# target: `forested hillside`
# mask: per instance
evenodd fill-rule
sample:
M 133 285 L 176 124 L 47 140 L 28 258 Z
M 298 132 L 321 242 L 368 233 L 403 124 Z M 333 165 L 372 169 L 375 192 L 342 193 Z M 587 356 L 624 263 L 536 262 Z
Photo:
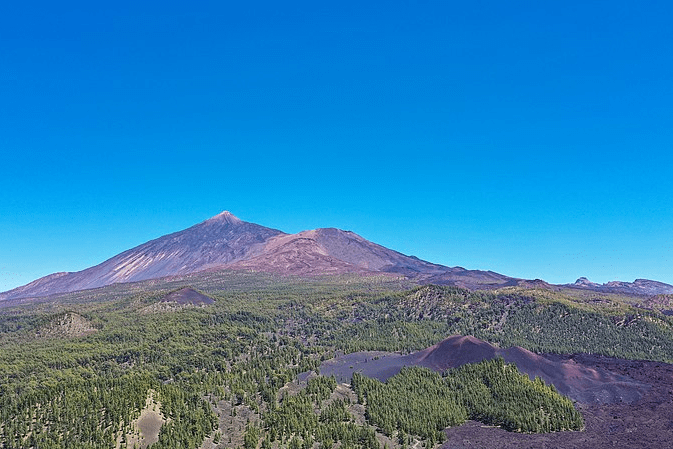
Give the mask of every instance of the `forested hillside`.
M 252 448 L 328 448 L 339 442 L 345 447 L 401 447 L 418 438 L 430 446 L 441 439 L 441 426 L 457 424 L 468 417 L 523 433 L 578 428 L 582 418 L 548 387 L 522 379 L 513 368 L 487 364 L 448 373 L 443 379 L 424 371 L 409 370 L 403 374 L 440 386 L 455 404 L 456 419 L 438 421 L 432 432 L 399 425 L 377 413 L 378 403 L 365 392 L 388 387 L 389 397 L 402 399 L 410 392 L 359 377 L 354 386 L 367 406 L 357 404 L 355 393 L 327 378 L 299 375 L 312 370 L 333 354 L 368 349 L 406 352 L 423 349 L 453 334 L 472 335 L 502 346 L 517 345 L 536 351 L 565 353 L 584 352 L 663 361 L 673 361 L 672 319 L 656 310 L 638 308 L 610 295 L 601 295 L 598 301 L 542 290 L 507 289 L 489 292 L 472 292 L 456 288 L 411 286 L 396 278 L 354 276 L 298 278 L 249 273 L 216 272 L 165 281 L 118 285 L 65 295 L 33 304 L 0 309 L 0 447 L 60 448 L 131 447 L 144 444 L 136 422 L 150 399 L 163 418 L 155 448 L 241 447 Z M 188 285 L 215 300 L 209 304 L 153 308 L 168 294 Z M 538 394 L 545 400 L 524 404 L 514 399 L 520 395 L 530 398 Z M 493 407 L 504 397 L 508 398 L 507 414 Z M 548 421 L 529 407 L 544 408 Z M 502 369 L 504 378 L 492 379 Z
M 401 442 L 405 441 L 404 435 L 419 435 L 431 444 L 444 439 L 441 430 L 447 427 L 458 425 L 469 419 L 519 432 L 545 432 L 567 430 L 581 430 L 583 426 L 582 417 L 574 407 L 572 401 L 558 394 L 553 386 L 547 386 L 539 377 L 532 381 L 525 375 L 519 373 L 515 366 L 505 364 L 501 358 L 463 366 L 444 373 L 444 378 L 426 368 L 403 368 L 401 372 L 384 383 L 368 378 L 357 373 L 353 375 L 352 385 L 360 401 L 366 405 L 368 419 L 389 436 L 398 435 Z

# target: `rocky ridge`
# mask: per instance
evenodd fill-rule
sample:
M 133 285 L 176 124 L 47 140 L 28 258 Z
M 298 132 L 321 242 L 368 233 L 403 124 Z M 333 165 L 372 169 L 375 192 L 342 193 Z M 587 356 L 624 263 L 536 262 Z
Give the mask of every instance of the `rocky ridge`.
M 673 286 L 662 282 L 644 279 L 637 279 L 632 282 L 616 281 L 612 281 L 602 284 L 595 283 L 590 281 L 585 277 L 581 277 L 572 284 L 566 284 L 565 287 L 580 289 L 584 289 L 607 293 L 618 293 L 632 295 L 640 295 L 647 296 L 673 294 Z
M 353 232 L 330 228 L 315 229 L 292 234 L 241 220 L 228 211 L 224 212 L 184 230 L 163 236 L 123 252 L 97 265 L 78 272 L 63 272 L 51 274 L 28 284 L 0 294 L 0 300 L 40 297 L 95 288 L 117 283 L 133 282 L 194 273 L 199 271 L 228 269 L 270 272 L 293 275 L 316 275 L 354 273 L 402 276 L 421 284 L 451 285 L 469 289 L 490 289 L 514 286 L 545 289 L 558 288 L 538 279 L 528 280 L 510 277 L 496 272 L 443 266 L 400 253 L 369 241 Z M 603 292 L 643 295 L 673 294 L 673 286 L 659 282 L 639 279 L 634 282 L 611 282 L 600 286 L 581 277 L 577 282 L 560 287 L 593 290 Z

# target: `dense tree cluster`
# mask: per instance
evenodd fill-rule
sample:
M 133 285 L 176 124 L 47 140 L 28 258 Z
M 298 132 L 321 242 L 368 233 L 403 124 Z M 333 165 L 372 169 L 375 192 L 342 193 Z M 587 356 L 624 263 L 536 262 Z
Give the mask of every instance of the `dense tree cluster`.
M 281 447 L 310 449 L 315 442 L 321 443 L 322 447 L 329 448 L 339 441 L 343 447 L 366 449 L 380 449 L 375 433 L 370 427 L 356 424 L 344 401 L 340 399 L 334 399 L 327 402 L 337 385 L 334 378 L 319 376 L 308 381 L 308 385 L 299 394 L 286 396 L 281 400 L 277 407 L 272 407 L 264 418 L 268 431 L 268 440 L 269 444 L 276 443 Z
M 531 381 L 528 376 L 519 372 L 515 365 L 505 364 L 503 359 L 499 358 L 475 364 L 469 364 L 444 373 L 444 379 L 449 388 L 458 393 L 460 400 L 468 411 L 469 418 L 488 424 L 500 426 L 510 431 L 525 432 L 549 432 L 567 430 L 581 430 L 584 426 L 582 416 L 575 408 L 571 400 L 558 393 L 553 385 L 546 385 L 544 381 L 538 377 Z
M 520 346 L 536 352 L 551 353 L 595 353 L 616 357 L 673 362 L 673 320 L 659 311 L 634 307 L 611 296 L 601 297 L 600 302 L 592 297 L 578 299 L 555 292 L 515 289 L 473 292 L 453 287 L 423 286 L 408 292 L 387 294 L 373 300 L 356 302 L 353 307 L 335 312 L 337 321 L 353 324 L 337 326 L 330 332 L 322 332 L 325 340 L 348 351 L 371 350 L 410 351 L 429 346 L 451 334 L 471 335 L 498 344 L 502 347 Z
M 214 424 L 214 416 L 208 404 L 200 398 L 198 392 L 176 385 L 163 385 L 147 373 L 125 374 L 121 377 L 97 376 L 82 380 L 72 379 L 50 386 L 24 391 L 13 397 L 0 398 L 0 415 L 4 447 L 66 447 L 70 448 L 85 447 L 114 447 L 118 438 L 124 436 L 145 405 L 149 390 L 156 391 L 158 400 L 162 405 L 162 411 L 171 421 L 164 426 L 157 447 L 193 447 L 212 431 Z
M 456 392 L 450 389 L 438 374 L 425 369 L 412 368 L 414 369 L 403 369 L 401 373 L 383 383 L 377 380 L 368 378 L 355 372 L 352 379 L 352 386 L 360 402 L 366 405 L 366 418 L 385 434 L 391 436 L 397 431 L 418 436 L 428 441 L 429 448 L 436 442 L 441 441 L 443 436 L 441 430 L 464 422 L 467 418 L 467 410 L 460 402 Z
M 428 441 L 429 446 L 443 439 L 442 429 L 462 423 L 467 419 L 477 420 L 487 424 L 500 426 L 507 430 L 521 432 L 546 432 L 566 430 L 579 430 L 583 428 L 583 420 L 571 401 L 537 378 L 533 381 L 518 371 L 515 366 L 506 364 L 502 359 L 494 359 L 448 371 L 442 376 L 425 368 L 404 368 L 401 372 L 384 383 L 357 373 L 353 374 L 352 385 L 360 402 L 366 404 L 366 417 L 387 435 L 392 436 L 396 433 L 416 435 Z

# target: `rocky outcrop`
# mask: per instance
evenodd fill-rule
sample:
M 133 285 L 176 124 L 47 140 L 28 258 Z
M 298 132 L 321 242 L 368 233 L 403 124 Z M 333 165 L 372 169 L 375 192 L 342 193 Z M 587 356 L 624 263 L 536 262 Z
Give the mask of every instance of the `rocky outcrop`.
M 580 277 L 575 283 L 564 285 L 567 287 L 581 289 L 585 289 L 599 292 L 610 293 L 618 293 L 630 295 L 640 295 L 647 296 L 673 294 L 673 286 L 662 282 L 644 279 L 637 279 L 633 282 L 616 281 L 612 281 L 602 284 L 595 283 L 590 281 L 584 277 Z

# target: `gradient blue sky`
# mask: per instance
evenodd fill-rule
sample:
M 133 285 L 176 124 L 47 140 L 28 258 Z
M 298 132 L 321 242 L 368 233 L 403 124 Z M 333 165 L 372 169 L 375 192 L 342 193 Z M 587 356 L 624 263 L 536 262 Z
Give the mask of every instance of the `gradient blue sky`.
M 673 283 L 673 4 L 669 1 L 567 1 L 203 2 L 26 2 L 3 3 L 0 12 L 0 292 L 53 272 L 81 270 L 148 240 L 195 224 L 226 209 L 243 219 L 290 232 L 329 226 L 350 230 L 393 249 L 439 263 L 561 283 L 585 276 L 596 282 L 648 278 Z

